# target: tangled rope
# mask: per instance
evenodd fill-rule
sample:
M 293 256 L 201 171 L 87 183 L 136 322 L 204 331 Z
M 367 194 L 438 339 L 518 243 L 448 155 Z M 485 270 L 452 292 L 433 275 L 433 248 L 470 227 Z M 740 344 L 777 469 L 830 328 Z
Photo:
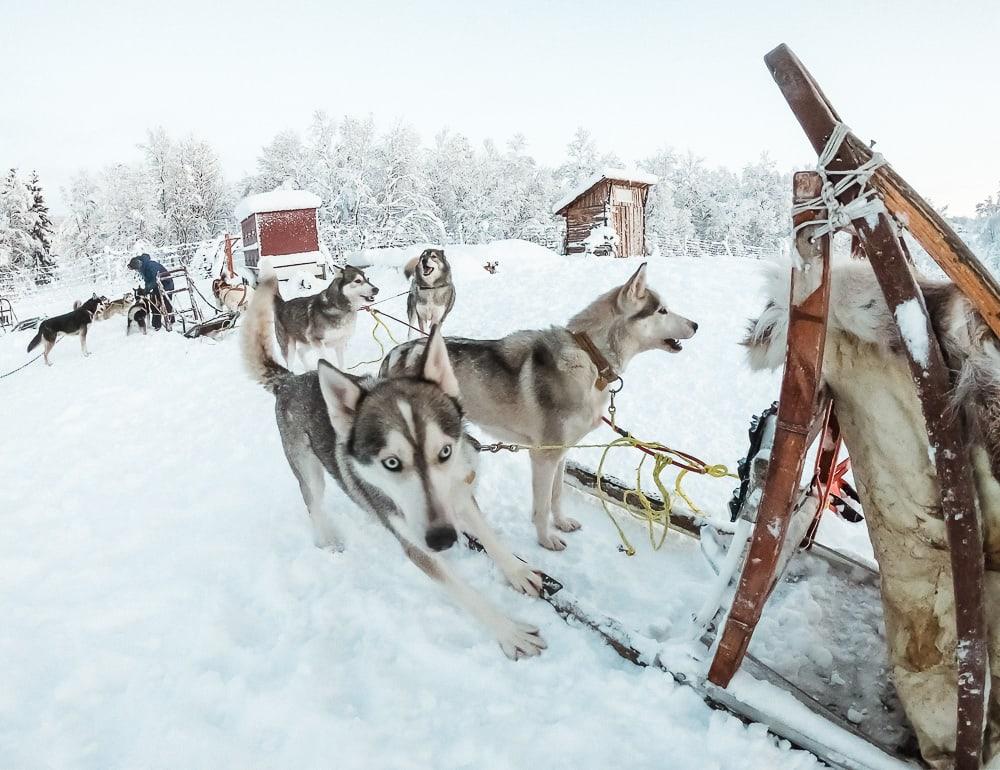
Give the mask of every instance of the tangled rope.
M 379 356 L 375 359 L 359 362 L 347 368 L 348 372 L 362 366 L 374 363 L 379 363 L 385 358 L 385 345 L 379 338 L 377 333 L 380 328 L 384 329 L 390 341 L 395 345 L 400 344 L 393 336 L 388 326 L 379 316 L 384 315 L 379 311 L 373 310 L 370 306 L 366 306 L 366 310 L 372 315 L 374 322 L 372 329 L 372 337 L 378 346 L 380 351 Z
M 479 451 L 494 453 L 505 451 L 515 453 L 523 450 L 552 451 L 575 449 L 603 449 L 596 473 L 598 495 L 605 512 L 618 534 L 623 552 L 630 556 L 635 555 L 636 550 L 609 507 L 602 483 L 604 466 L 611 451 L 618 448 L 633 448 L 644 454 L 636 467 L 634 487 L 625 491 L 623 501 L 629 514 L 646 524 L 651 547 L 657 552 L 664 544 L 669 527 L 675 496 L 680 498 L 694 515 L 704 515 L 681 486 L 685 476 L 690 473 L 718 478 L 739 478 L 723 464 L 709 464 L 692 455 L 657 442 L 641 440 L 604 417 L 604 422 L 620 434 L 618 438 L 606 443 L 531 445 L 500 442 L 482 445 Z M 649 457 L 653 457 L 652 480 L 663 501 L 663 509 L 657 510 L 642 489 L 642 476 L 645 465 Z M 661 477 L 669 467 L 677 467 L 679 472 L 673 483 L 673 496 Z M 627 506 L 633 497 L 639 510 Z
M 838 121 L 818 159 L 816 170 L 822 181 L 820 195 L 792 208 L 793 216 L 810 211 L 827 210 L 826 219 L 813 219 L 795 226 L 795 233 L 806 227 L 814 227 L 813 238 L 832 233 L 849 226 L 854 220 L 884 213 L 886 209 L 876 190 L 869 187 L 869 181 L 877 169 L 887 163 L 881 153 L 873 153 L 870 159 L 857 168 L 843 171 L 832 171 L 826 167 L 834 158 L 851 130 L 843 123 Z M 857 197 L 844 205 L 838 197 L 854 185 L 858 186 Z M 830 176 L 841 177 L 835 182 L 831 181 Z

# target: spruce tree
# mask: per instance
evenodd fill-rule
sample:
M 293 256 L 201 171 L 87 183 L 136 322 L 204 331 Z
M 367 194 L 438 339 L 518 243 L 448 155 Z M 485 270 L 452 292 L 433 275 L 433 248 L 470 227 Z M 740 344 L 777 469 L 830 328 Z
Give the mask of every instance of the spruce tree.
M 35 249 L 35 267 L 46 267 L 52 265 L 51 248 L 53 228 L 37 172 L 34 171 L 28 186 L 31 202 L 30 206 L 31 236 Z

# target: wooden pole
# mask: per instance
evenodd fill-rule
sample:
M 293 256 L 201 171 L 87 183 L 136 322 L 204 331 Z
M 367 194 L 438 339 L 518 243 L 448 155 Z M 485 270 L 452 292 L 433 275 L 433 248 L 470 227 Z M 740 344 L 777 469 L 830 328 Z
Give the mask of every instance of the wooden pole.
M 871 186 L 879 192 L 889 210 L 906 225 L 915 238 L 967 297 L 996 335 L 1000 338 L 1000 285 L 946 221 L 894 169 L 886 165 L 877 169 L 870 181 Z M 840 118 L 811 75 L 788 47 L 782 44 L 764 56 L 767 66 L 817 154 L 822 152 Z M 840 150 L 828 167 L 835 171 L 852 169 L 871 159 L 873 152 L 851 132 L 843 142 Z
M 940 489 L 941 506 L 949 543 L 955 601 L 957 646 L 956 652 L 958 699 L 955 770 L 973 770 L 980 767 L 985 719 L 985 694 L 989 687 L 987 635 L 984 601 L 984 562 L 983 539 L 973 483 L 969 456 L 950 408 L 950 377 L 922 295 L 901 248 L 893 225 L 886 215 L 880 215 L 874 228 L 861 219 L 855 223 L 863 249 L 867 254 L 894 318 L 900 323 L 900 308 L 915 307 L 922 322 L 920 328 L 899 324 L 905 354 L 920 401 Z
M 726 688 L 745 656 L 750 639 L 773 585 L 779 558 L 784 546 L 806 455 L 817 418 L 830 289 L 829 277 L 830 235 L 813 238 L 808 227 L 796 231 L 795 244 L 802 263 L 792 270 L 790 312 L 787 349 L 779 402 L 777 426 L 763 494 L 746 560 L 744 569 L 708 675 L 709 681 Z M 799 204 L 817 198 L 823 182 L 817 172 L 798 172 L 793 178 L 793 203 Z M 793 220 L 795 226 L 826 218 L 826 210 L 809 210 L 796 216 Z

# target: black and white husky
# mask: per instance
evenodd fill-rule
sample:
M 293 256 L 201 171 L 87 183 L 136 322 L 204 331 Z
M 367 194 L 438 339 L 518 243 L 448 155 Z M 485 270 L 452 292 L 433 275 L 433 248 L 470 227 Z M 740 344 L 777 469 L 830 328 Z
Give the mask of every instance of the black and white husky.
M 451 268 L 443 249 L 425 249 L 418 257 L 408 262 L 404 269 L 404 275 L 412 280 L 407 302 L 407 308 L 409 323 L 423 331 L 442 325 L 455 304 L 456 294 L 452 278 Z
M 51 364 L 49 354 L 60 335 L 79 335 L 83 356 L 90 356 L 86 343 L 88 328 L 103 311 L 108 301 L 106 297 L 100 297 L 95 293 L 92 297 L 84 302 L 75 304 L 73 311 L 57 316 L 48 318 L 41 322 L 37 333 L 27 346 L 27 353 L 33 350 L 44 340 L 43 355 L 46 366 Z
M 354 377 L 320 359 L 318 370 L 295 376 L 273 358 L 270 329 L 278 279 L 266 268 L 247 312 L 242 335 L 243 357 L 251 375 L 276 397 L 276 419 L 286 457 L 298 483 L 313 524 L 317 545 L 341 548 L 341 540 L 321 508 L 327 472 L 358 506 L 375 517 L 395 536 L 407 556 L 495 635 L 504 653 L 512 658 L 537 655 L 546 647 L 536 628 L 505 616 L 448 569 L 436 552 L 450 548 L 462 530 L 478 538 L 513 587 L 534 597 L 540 594 L 541 578 L 533 569 L 516 558 L 486 523 L 474 497 L 476 451 L 464 430 L 457 383 L 440 333 L 435 330 L 414 376 L 385 379 Z
M 279 348 L 289 368 L 297 351 L 300 362 L 306 370 L 313 368 L 304 355 L 310 349 L 329 357 L 328 345 L 333 347 L 338 366 L 343 367 L 346 345 L 354 331 L 358 311 L 364 306 L 374 301 L 379 289 L 372 284 L 362 270 L 349 266 L 340 270 L 326 289 L 312 296 L 283 300 L 277 290 L 268 294 L 270 300 L 273 296 L 274 312 L 274 329 Z
M 662 350 L 675 353 L 683 349 L 679 341 L 693 336 L 699 325 L 669 310 L 656 292 L 647 286 L 645 262 L 625 283 L 605 293 L 570 320 L 567 326 L 537 331 L 519 331 L 498 340 L 445 339 L 469 419 L 501 439 L 534 447 L 567 447 L 574 444 L 599 425 L 609 400 L 609 379 L 598 364 L 608 364 L 612 372 L 621 375 L 633 357 L 648 350 Z M 564 532 L 576 530 L 581 524 L 561 512 L 561 491 L 566 449 L 530 449 L 532 469 L 533 520 L 540 545 L 552 550 L 564 550 L 567 542 L 551 527 Z M 382 376 L 415 371 L 426 344 L 417 339 L 395 348 L 382 364 Z M 591 344 L 605 361 L 587 351 L 583 344 Z

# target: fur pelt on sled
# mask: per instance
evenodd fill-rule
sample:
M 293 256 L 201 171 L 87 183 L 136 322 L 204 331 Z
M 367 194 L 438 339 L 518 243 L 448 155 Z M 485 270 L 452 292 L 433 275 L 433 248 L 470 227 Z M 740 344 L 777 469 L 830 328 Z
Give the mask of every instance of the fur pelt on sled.
M 916 391 L 903 353 L 904 344 L 868 261 L 851 260 L 832 266 L 829 326 L 823 366 L 824 383 L 831 389 L 880 570 L 889 660 L 897 690 L 917 734 L 924 759 L 934 767 L 950 767 L 955 745 L 955 621 L 950 561 L 936 475 Z M 1000 386 L 1000 347 L 995 336 L 956 288 L 948 282 L 920 279 L 933 325 L 952 377 L 951 414 L 958 421 L 972 460 L 977 497 L 984 526 L 985 598 L 989 628 L 990 681 L 983 683 L 989 694 L 986 757 L 991 768 L 1000 763 L 1000 576 Z M 789 265 L 774 266 L 767 282 L 764 311 L 750 322 L 744 342 L 753 369 L 775 369 L 783 365 L 788 325 Z

